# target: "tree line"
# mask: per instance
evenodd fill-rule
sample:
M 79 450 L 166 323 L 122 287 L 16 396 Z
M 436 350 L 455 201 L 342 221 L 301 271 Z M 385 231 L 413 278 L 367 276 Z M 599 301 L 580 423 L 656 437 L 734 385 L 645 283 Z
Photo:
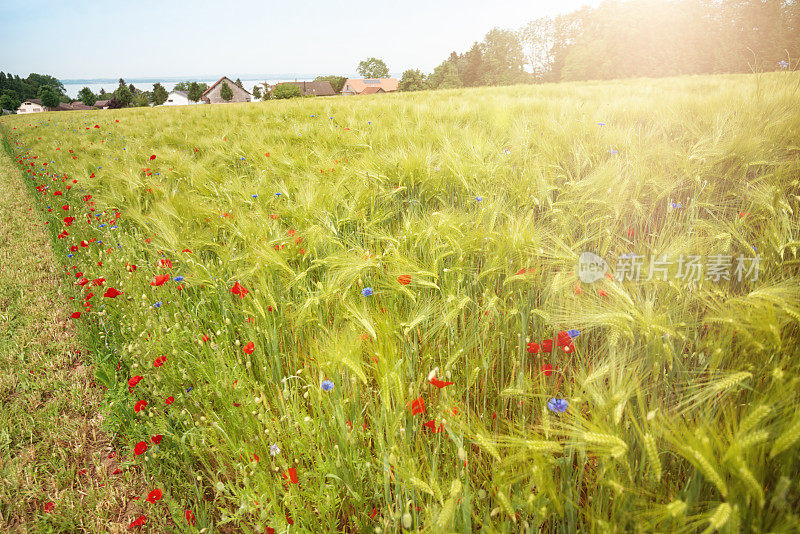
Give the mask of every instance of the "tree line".
M 466 52 L 452 54 L 428 75 L 415 68 L 404 71 L 398 89 L 407 91 L 489 85 L 643 77 L 655 77 L 690 74 L 735 73 L 797 68 L 800 55 L 800 0 L 630 0 L 624 2 L 608 1 L 595 8 L 586 7 L 565 15 L 536 19 L 517 31 L 495 28 Z
M 61 81 L 52 76 L 32 73 L 26 79 L 10 73 L 0 72 L 0 108 L 13 111 L 20 107 L 22 101 L 35 98 L 42 100 L 43 104 L 49 107 L 56 107 L 62 102 L 69 102 L 70 100 Z

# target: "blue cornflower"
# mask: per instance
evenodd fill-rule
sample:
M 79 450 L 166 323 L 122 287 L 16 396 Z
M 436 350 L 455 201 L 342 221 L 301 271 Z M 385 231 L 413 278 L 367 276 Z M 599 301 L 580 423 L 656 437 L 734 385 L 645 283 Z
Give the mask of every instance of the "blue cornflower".
M 618 154 L 619 151 L 616 149 L 610 149 L 609 152 L 612 155 Z
M 325 379 L 321 384 L 321 388 L 325 391 L 330 391 L 334 389 L 334 383 L 330 380 Z
M 476 196 L 475 199 L 479 202 L 483 200 L 483 197 L 481 196 Z
M 158 308 L 162 306 L 162 302 L 160 301 L 156 302 L 153 305 L 154 308 Z
M 258 194 L 251 194 L 251 197 L 254 198 L 258 198 Z
M 280 192 L 275 193 L 276 196 L 280 196 L 283 194 Z
M 373 289 L 370 287 L 365 287 L 361 292 L 363 296 L 369 296 L 373 295 Z
M 184 280 L 184 277 L 182 276 L 178 276 L 174 278 L 175 283 L 176 282 L 180 282 Z
M 568 407 L 568 403 L 565 399 L 551 398 L 547 404 L 548 409 L 556 413 L 562 413 L 566 411 Z
M 567 331 L 567 334 L 573 339 L 579 336 L 580 335 L 580 331 L 576 329 L 571 329 Z

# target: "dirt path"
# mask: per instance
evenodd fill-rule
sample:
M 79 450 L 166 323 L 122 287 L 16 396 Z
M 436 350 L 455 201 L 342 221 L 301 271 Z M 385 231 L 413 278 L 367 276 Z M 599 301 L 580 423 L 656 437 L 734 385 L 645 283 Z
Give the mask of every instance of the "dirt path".
M 74 335 L 69 297 L 71 281 L 61 272 L 35 204 L 29 197 L 19 172 L 5 153 L 0 153 L 0 531 L 23 532 L 117 532 L 125 530 L 136 513 L 135 497 L 143 486 L 140 473 L 125 469 L 113 458 L 110 440 L 101 430 L 100 406 L 103 401 L 103 392 L 93 384 L 89 359 L 79 351 Z

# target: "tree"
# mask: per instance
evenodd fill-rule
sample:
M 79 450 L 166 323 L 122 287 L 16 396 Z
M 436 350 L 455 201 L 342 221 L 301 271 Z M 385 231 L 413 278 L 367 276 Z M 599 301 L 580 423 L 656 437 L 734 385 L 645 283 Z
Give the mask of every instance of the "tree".
M 275 86 L 272 92 L 271 97 L 275 99 L 287 99 L 302 96 L 302 92 L 299 86 L 293 83 L 283 83 Z
M 389 71 L 388 67 L 384 61 L 377 58 L 371 57 L 360 62 L 357 69 L 358 73 L 363 77 L 372 79 L 379 78 L 387 78 L 389 75 Z
M 237 78 L 235 82 L 235 83 L 239 88 L 244 89 L 243 86 L 242 82 L 240 78 Z
M 331 75 L 325 76 L 317 76 L 314 81 L 328 81 L 331 85 L 334 90 L 337 94 L 341 92 L 342 88 L 346 82 L 347 78 L 343 76 Z
M 99 94 L 101 97 L 106 95 L 107 94 L 104 88 L 101 87 Z
M 133 95 L 132 104 L 133 107 L 149 107 L 153 99 L 153 93 L 141 91 L 137 91 L 137 93 Z
M 128 87 L 129 91 L 133 94 L 136 94 L 141 91 L 137 90 L 135 87 L 132 83 L 128 85 Z
M 0 108 L 5 109 L 11 111 L 16 111 L 20 107 L 21 103 L 18 97 L 15 92 L 11 91 L 7 91 L 0 96 Z
M 221 86 L 220 93 L 221 98 L 227 102 L 229 102 L 233 97 L 233 93 L 232 89 L 228 86 L 227 82 L 223 81 Z
M 551 71 L 553 60 L 553 49 L 555 42 L 556 26 L 553 18 L 543 17 L 530 22 L 523 28 L 521 37 L 527 61 L 531 68 L 534 75 L 542 80 Z
M 185 82 L 180 82 L 176 83 L 173 89 L 173 90 L 178 91 L 189 91 L 189 90 L 191 83 L 195 83 L 197 82 L 193 82 L 183 81 Z
M 168 93 L 164 87 L 159 83 L 155 83 L 153 86 L 153 103 L 157 106 L 161 105 L 165 103 L 168 97 Z
M 195 82 L 191 82 L 188 86 L 188 97 L 190 101 L 194 102 L 198 102 L 202 97 L 203 91 L 202 87 L 199 83 Z
M 462 83 L 458 75 L 458 71 L 456 67 L 452 62 L 448 60 L 435 68 L 433 73 L 428 76 L 428 83 L 431 88 L 436 89 L 445 89 L 462 87 Z
M 127 85 L 124 79 L 122 78 L 120 78 L 119 81 L 119 85 L 122 86 Z
M 483 48 L 483 60 L 486 70 L 484 82 L 489 85 L 505 85 L 524 82 L 528 78 L 523 69 L 525 58 L 518 34 L 512 31 L 494 28 L 485 36 Z
M 409 69 L 404 72 L 400 81 L 399 82 L 398 87 L 400 91 L 417 91 L 427 89 L 424 76 L 419 69 Z
M 78 99 L 84 104 L 88 106 L 93 106 L 98 99 L 96 95 L 92 92 L 90 88 L 84 86 L 78 93 Z
M 261 89 L 260 85 L 256 84 L 253 88 L 252 90 L 252 94 L 255 99 L 261 99 Z
M 132 103 L 133 99 L 133 95 L 129 88 L 124 85 L 120 85 L 117 90 L 113 93 L 113 97 L 119 107 L 128 107 Z
M 270 100 L 272 96 L 271 93 L 271 89 L 268 83 L 266 82 L 265 82 L 260 85 L 263 87 L 262 93 L 262 100 Z
M 60 97 L 56 90 L 48 86 L 44 86 L 40 88 L 39 97 L 42 101 L 43 105 L 50 108 L 54 108 L 58 106 L 60 102 Z

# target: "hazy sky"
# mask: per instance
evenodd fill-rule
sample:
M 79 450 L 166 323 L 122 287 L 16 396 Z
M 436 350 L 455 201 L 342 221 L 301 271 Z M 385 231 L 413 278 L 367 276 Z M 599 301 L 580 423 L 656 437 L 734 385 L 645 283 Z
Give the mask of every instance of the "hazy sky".
M 399 2 L 372 1 L 270 0 L 136 0 L 131 2 L 74 0 L 0 0 L 0 70 L 26 76 L 31 72 L 50 74 L 62 79 L 85 78 L 204 76 L 280 73 L 320 74 L 354 73 L 359 60 L 372 56 L 384 59 L 393 73 L 416 67 L 428 73 L 454 50 L 462 52 L 479 40 L 494 26 L 515 30 L 534 18 L 572 11 L 583 5 L 598 5 L 596 0 L 514 0 L 493 2 L 489 0 L 406 0 Z

